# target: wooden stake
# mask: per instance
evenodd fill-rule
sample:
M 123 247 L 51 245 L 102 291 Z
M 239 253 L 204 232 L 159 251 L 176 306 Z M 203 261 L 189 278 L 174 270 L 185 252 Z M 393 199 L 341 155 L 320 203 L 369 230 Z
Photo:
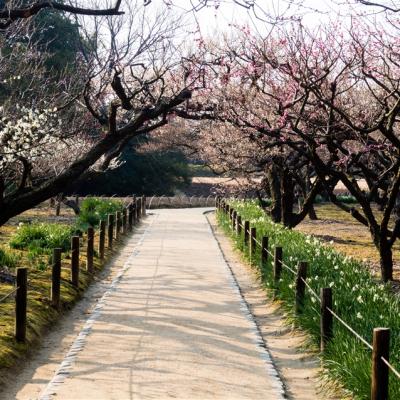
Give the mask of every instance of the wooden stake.
M 268 237 L 264 236 L 262 237 L 261 260 L 261 265 L 265 265 L 267 263 L 268 259 Z
M 250 228 L 250 247 L 249 251 L 250 261 L 251 263 L 254 258 L 256 250 L 256 229 L 257 228 L 254 227 Z
M 232 231 L 235 232 L 236 224 L 237 212 L 234 210 L 232 214 L 232 219 L 231 223 Z
M 240 236 L 242 232 L 242 220 L 240 215 L 237 215 L 237 219 L 236 226 L 237 235 Z
M 128 228 L 131 233 L 133 230 L 133 222 L 134 218 L 133 207 L 131 203 L 128 208 Z
M 60 307 L 60 290 L 61 268 L 61 260 L 62 248 L 53 248 L 52 266 L 52 270 L 51 293 L 51 304 L 54 308 L 59 309 Z
M 93 267 L 94 249 L 94 231 L 93 227 L 89 227 L 87 231 L 87 241 L 86 268 L 87 272 L 91 273 L 92 275 L 93 271 Z
M 15 338 L 17 342 L 25 342 L 26 338 L 27 312 L 27 268 L 17 268 L 17 272 L 16 283 L 17 289 L 15 299 Z
M 108 248 L 111 249 L 112 249 L 113 245 L 114 229 L 114 214 L 109 214 L 108 217 Z
M 99 230 L 99 257 L 100 259 L 104 259 L 105 241 L 105 237 L 106 225 L 104 220 L 100 221 Z
M 127 232 L 127 209 L 125 206 L 122 213 L 122 233 L 125 235 Z
M 274 258 L 274 276 L 275 290 L 277 291 L 279 287 L 279 282 L 281 277 L 282 267 L 282 257 L 283 251 L 282 247 L 275 247 Z
M 373 340 L 372 363 L 371 390 L 371 400 L 389 400 L 389 370 L 387 365 L 382 361 L 382 357 L 389 362 L 390 342 L 390 329 L 386 328 L 375 328 L 373 332 Z
M 141 210 L 143 218 L 145 215 L 146 217 L 146 196 L 142 196 L 142 202 L 141 207 L 142 205 L 142 210 Z
M 300 314 L 303 310 L 304 304 L 305 289 L 306 285 L 305 286 L 305 281 L 307 277 L 307 270 L 308 266 L 307 262 L 300 262 L 298 266 L 296 279 L 295 294 L 296 292 L 295 299 L 295 311 Z
M 79 268 L 80 246 L 80 240 L 79 236 L 73 236 L 71 239 L 71 284 L 77 288 L 79 287 Z
M 332 288 L 322 288 L 320 292 L 321 306 L 320 327 L 321 337 L 320 348 L 322 352 L 325 351 L 327 345 L 333 336 L 333 316 L 328 309 L 332 309 Z
M 116 218 L 116 222 L 115 239 L 118 240 L 119 240 L 121 233 L 122 219 L 121 212 L 119 211 L 117 211 L 115 216 Z
M 244 244 L 246 247 L 249 243 L 249 237 L 250 223 L 249 221 L 245 221 L 244 224 Z

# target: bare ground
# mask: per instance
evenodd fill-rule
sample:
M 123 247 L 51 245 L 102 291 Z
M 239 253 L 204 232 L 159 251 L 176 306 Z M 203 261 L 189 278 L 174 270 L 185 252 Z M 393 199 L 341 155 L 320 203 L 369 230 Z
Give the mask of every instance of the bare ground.
M 307 234 L 311 234 L 324 241 L 329 242 L 337 250 L 347 255 L 364 262 L 374 275 L 378 277 L 380 272 L 379 261 L 379 254 L 372 241 L 368 227 L 365 226 L 356 221 L 353 217 L 331 204 L 317 204 L 316 211 L 319 219 L 315 221 L 307 218 L 301 223 L 295 229 Z M 400 244 L 398 243 L 393 247 L 394 265 L 394 279 L 400 280 Z

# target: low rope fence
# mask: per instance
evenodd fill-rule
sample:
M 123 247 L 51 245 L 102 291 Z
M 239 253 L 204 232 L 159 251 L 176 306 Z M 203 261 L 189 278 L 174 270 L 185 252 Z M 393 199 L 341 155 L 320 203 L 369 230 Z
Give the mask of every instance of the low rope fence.
M 148 209 L 167 208 L 186 208 L 203 207 L 207 207 L 214 206 L 217 197 L 209 195 L 210 196 L 187 196 L 184 195 L 180 196 L 173 196 L 169 197 L 165 196 L 155 196 L 149 197 Z
M 71 236 L 70 267 L 70 280 L 68 281 L 61 278 L 62 258 L 62 248 L 57 248 L 53 249 L 52 262 L 47 269 L 35 275 L 28 279 L 28 267 L 20 267 L 16 269 L 16 273 L 15 288 L 0 298 L 0 306 L 14 296 L 15 306 L 15 324 L 14 337 L 17 342 L 26 342 L 27 332 L 27 309 L 29 290 L 35 280 L 42 275 L 51 273 L 50 303 L 53 308 L 59 310 L 61 305 L 61 282 L 65 282 L 79 291 L 79 275 L 81 267 L 80 256 L 82 252 L 81 239 L 79 236 Z M 133 197 L 123 210 L 109 215 L 107 221 L 100 221 L 98 232 L 98 258 L 103 259 L 105 255 L 105 247 L 112 251 L 114 241 L 118 240 L 129 232 L 132 232 L 134 228 L 146 214 L 146 197 Z M 94 246 L 95 232 L 94 228 L 89 227 L 86 233 L 86 251 L 86 271 L 90 274 L 94 274 L 94 259 L 95 251 Z
M 149 209 L 172 208 L 193 208 L 214 207 L 217 197 L 214 195 L 202 196 L 191 196 L 183 195 L 167 196 L 161 195 L 163 196 L 148 196 L 146 202 L 146 208 Z M 92 196 L 81 196 L 75 195 L 66 197 L 66 203 L 64 203 L 60 200 L 55 202 L 54 198 L 50 200 L 50 207 L 54 208 L 55 212 L 55 216 L 60 217 L 61 215 L 61 205 L 64 209 L 62 210 L 76 207 L 78 209 L 81 202 L 88 198 L 94 197 Z M 132 196 L 123 196 L 114 195 L 110 196 L 94 196 L 107 200 L 119 200 L 126 206 L 130 203 Z M 73 203 L 74 207 L 71 206 Z
M 275 247 L 273 254 L 269 249 L 268 237 L 264 236 L 261 241 L 257 239 L 256 227 L 251 227 L 249 221 L 244 221 L 234 208 L 221 198 L 216 198 L 216 209 L 229 219 L 232 231 L 241 238 L 243 232 L 244 247 L 248 249 L 251 263 L 254 259 L 257 245 L 261 252 L 261 265 L 265 264 L 269 257 L 273 257 L 273 275 L 275 292 L 279 291 L 279 282 L 283 268 L 295 277 L 295 284 L 293 289 L 295 293 L 295 312 L 301 312 L 304 302 L 306 288 L 320 305 L 320 348 L 323 353 L 328 343 L 333 337 L 333 318 L 372 352 L 371 400 L 383 400 L 389 398 L 389 370 L 400 380 L 400 372 L 389 362 L 390 344 L 390 328 L 374 328 L 372 345 L 357 332 L 341 317 L 333 309 L 333 296 L 331 287 L 322 288 L 319 296 L 307 281 L 308 262 L 300 262 L 297 271 L 282 261 L 283 247 Z

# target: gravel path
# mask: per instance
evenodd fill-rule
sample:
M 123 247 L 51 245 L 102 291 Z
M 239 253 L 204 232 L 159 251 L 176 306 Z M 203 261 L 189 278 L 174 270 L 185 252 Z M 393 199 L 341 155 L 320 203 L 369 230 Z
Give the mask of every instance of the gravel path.
M 245 303 L 242 298 L 203 213 L 205 209 L 183 209 L 179 210 L 157 210 L 145 220 L 146 228 L 130 257 L 94 309 L 66 355 L 57 372 L 40 395 L 39 399 L 153 399 L 257 399 L 284 399 L 282 385 Z

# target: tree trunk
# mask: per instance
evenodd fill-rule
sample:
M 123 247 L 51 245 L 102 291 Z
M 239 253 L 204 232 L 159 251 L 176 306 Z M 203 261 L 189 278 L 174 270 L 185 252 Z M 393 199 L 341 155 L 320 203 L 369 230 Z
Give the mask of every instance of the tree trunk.
M 310 220 L 318 220 L 318 217 L 316 213 L 314 205 L 313 204 L 310 208 L 308 213 Z
M 271 202 L 272 202 L 270 210 L 272 220 L 277 223 L 281 222 L 282 211 L 281 204 L 281 194 L 280 175 L 278 170 L 276 166 L 272 165 L 270 169 L 269 169 L 267 173 L 267 177 L 269 185 L 269 190 L 271 194 Z
M 291 227 L 294 222 L 293 220 L 294 216 L 293 209 L 295 200 L 294 191 L 294 187 L 295 183 L 292 178 L 289 171 L 285 168 L 282 172 L 281 185 L 281 205 L 282 217 L 281 219 L 284 226 Z
M 380 241 L 378 251 L 379 249 L 380 260 L 381 277 L 384 282 L 393 280 L 393 257 L 391 245 L 389 244 L 387 239 L 381 239 Z

